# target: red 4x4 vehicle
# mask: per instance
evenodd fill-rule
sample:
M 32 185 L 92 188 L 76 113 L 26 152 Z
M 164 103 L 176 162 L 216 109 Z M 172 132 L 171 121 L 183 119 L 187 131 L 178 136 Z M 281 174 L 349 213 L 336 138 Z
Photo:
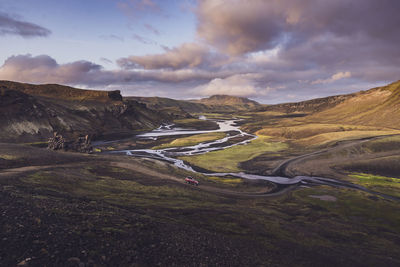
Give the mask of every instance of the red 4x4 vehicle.
M 192 177 L 190 176 L 189 176 L 185 178 L 185 181 L 186 183 L 198 186 L 199 184 L 199 182 Z

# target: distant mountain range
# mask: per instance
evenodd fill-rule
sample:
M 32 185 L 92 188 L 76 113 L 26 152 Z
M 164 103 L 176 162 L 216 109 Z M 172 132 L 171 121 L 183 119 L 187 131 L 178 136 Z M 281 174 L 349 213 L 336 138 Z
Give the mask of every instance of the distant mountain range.
M 400 81 L 381 87 L 346 95 L 342 95 L 316 99 L 295 103 L 289 103 L 274 105 L 262 105 L 246 98 L 223 95 L 216 95 L 198 100 L 178 100 L 156 97 L 122 97 L 119 91 L 103 91 L 76 89 L 71 87 L 53 84 L 43 85 L 36 85 L 6 81 L 0 81 L 0 142 L 29 141 L 43 140 L 51 136 L 55 130 L 67 136 L 74 136 L 82 134 L 91 134 L 100 138 L 109 136 L 128 135 L 137 132 L 151 129 L 165 122 L 180 118 L 189 118 L 194 113 L 205 113 L 214 112 L 223 113 L 276 111 L 286 113 L 294 113 L 308 115 L 305 119 L 311 122 L 338 123 L 378 126 L 393 128 L 400 128 Z
M 150 108 L 164 111 L 172 114 L 185 112 L 190 113 L 220 112 L 224 113 L 228 112 L 228 113 L 241 111 L 245 111 L 255 109 L 261 107 L 262 105 L 252 100 L 246 98 L 226 95 L 215 95 L 208 98 L 204 98 L 199 100 L 178 100 L 166 98 L 156 97 L 128 97 L 125 99 L 131 99 L 139 102 L 144 103 Z
M 229 106 L 234 108 L 238 110 L 248 110 L 257 108 L 261 106 L 258 102 L 251 100 L 247 98 L 234 96 L 226 95 L 214 95 L 207 98 L 205 98 L 198 100 L 190 100 L 190 102 L 199 103 L 204 104 L 210 106 Z

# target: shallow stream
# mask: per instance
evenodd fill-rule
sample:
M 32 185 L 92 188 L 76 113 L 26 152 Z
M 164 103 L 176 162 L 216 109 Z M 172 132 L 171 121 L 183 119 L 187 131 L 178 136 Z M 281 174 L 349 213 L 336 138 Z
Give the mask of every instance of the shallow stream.
M 180 168 L 194 173 L 198 173 L 209 176 L 231 176 L 246 179 L 253 179 L 266 180 L 279 185 L 285 186 L 294 185 L 326 185 L 350 188 L 369 191 L 360 186 L 332 179 L 320 177 L 298 176 L 292 178 L 276 176 L 267 176 L 251 174 L 243 172 L 235 173 L 210 173 L 197 171 L 183 161 L 176 157 L 202 154 L 228 148 L 239 145 L 244 145 L 257 138 L 257 136 L 244 132 L 236 124 L 236 120 L 223 120 L 215 121 L 220 128 L 216 130 L 203 131 L 178 128 L 174 128 L 173 124 L 160 126 L 158 129 L 137 136 L 137 138 L 148 139 L 156 139 L 165 136 L 172 136 L 193 135 L 205 133 L 224 132 L 228 132 L 231 134 L 216 141 L 200 143 L 196 145 L 183 147 L 177 147 L 161 149 L 141 149 L 114 151 L 114 153 L 124 153 L 130 156 L 142 157 L 163 160 L 171 163 Z M 242 138 L 247 137 L 247 139 L 236 143 L 228 142 L 229 140 L 240 137 Z

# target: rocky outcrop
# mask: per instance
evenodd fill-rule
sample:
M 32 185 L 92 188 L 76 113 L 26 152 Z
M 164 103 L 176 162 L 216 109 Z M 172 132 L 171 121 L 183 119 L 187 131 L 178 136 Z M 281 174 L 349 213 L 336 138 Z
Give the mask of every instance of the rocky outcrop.
M 78 137 L 75 141 L 69 141 L 69 142 L 61 135 L 56 132 L 55 132 L 53 136 L 54 137 L 49 138 L 48 143 L 48 147 L 46 148 L 53 150 L 64 150 L 78 152 L 83 153 L 87 153 L 89 154 L 93 152 L 93 148 L 91 144 L 91 138 L 87 135 Z
M 46 84 L 38 85 L 8 81 L 0 81 L 0 88 L 5 88 L 16 91 L 24 93 L 29 95 L 36 96 L 65 100 L 90 101 L 110 102 L 111 101 L 122 101 L 122 97 L 119 90 L 109 91 L 79 89 L 67 86 L 55 84 Z
M 146 105 L 133 100 L 124 100 L 118 91 L 96 91 L 82 90 L 73 88 L 53 85 L 49 87 L 39 87 L 35 85 L 31 87 L 27 84 L 0 81 L 0 142 L 27 142 L 44 141 L 54 137 L 52 132 L 57 132 L 70 141 L 80 136 L 89 134 L 95 138 L 110 138 L 131 135 L 139 131 L 149 130 L 159 126 L 163 122 L 173 119 L 167 114 L 147 108 Z M 60 94 L 67 98 L 52 97 L 57 89 L 61 89 Z M 35 89 L 40 90 L 35 93 Z
M 58 134 L 55 132 L 53 137 L 49 138 L 48 143 L 48 147 L 46 148 L 53 150 L 64 150 L 66 147 L 66 141 L 63 137 L 63 136 Z

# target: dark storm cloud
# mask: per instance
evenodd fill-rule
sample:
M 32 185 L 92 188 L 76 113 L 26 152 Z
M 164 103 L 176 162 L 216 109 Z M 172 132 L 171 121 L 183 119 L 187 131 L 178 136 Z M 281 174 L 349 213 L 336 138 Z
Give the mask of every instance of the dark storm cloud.
M 197 36 L 220 51 L 240 58 L 242 67 L 259 74 L 258 78 L 249 82 L 260 92 L 272 92 L 264 88 L 274 88 L 273 92 L 284 91 L 289 88 L 300 95 L 307 95 L 311 97 L 328 94 L 343 93 L 340 89 L 346 87 L 345 80 L 351 89 L 351 83 L 366 83 L 388 82 L 400 79 L 400 17 L 397 13 L 400 9 L 400 1 L 392 0 L 377 1 L 373 0 L 302 0 L 272 0 L 268 1 L 260 0 L 247 1 L 243 0 L 230 1 L 226 0 L 200 0 L 196 12 L 198 19 Z M 262 53 L 276 51 L 267 57 Z M 332 91 L 320 93 L 329 87 Z M 337 84 L 337 90 L 332 84 Z
M 142 88 L 148 93 L 154 90 L 155 94 L 163 95 L 163 88 L 174 91 L 173 94 L 183 97 L 208 95 L 221 93 L 255 97 L 262 102 L 270 103 L 295 101 L 304 99 L 351 92 L 400 79 L 400 17 L 397 13 L 400 9 L 400 1 L 394 0 L 267 0 L 199 0 L 194 11 L 198 19 L 196 42 L 186 43 L 174 48 L 165 47 L 163 52 L 158 54 L 127 56 L 116 61 L 121 68 L 113 71 L 105 70 L 100 66 L 86 61 L 73 62 L 69 64 L 59 64 L 48 56 L 18 56 L 9 58 L 0 69 L 0 79 L 10 79 L 31 82 L 53 82 L 93 86 L 122 86 L 136 90 Z M 129 12 L 161 12 L 156 0 L 125 0 L 119 6 Z M 134 39 L 143 43 L 151 44 L 149 40 L 137 34 Z M 157 34 L 149 23 L 147 31 Z
M 36 24 L 20 20 L 14 17 L 0 11 L 0 35 L 16 35 L 21 36 L 25 38 L 34 37 L 45 37 L 50 35 L 51 31 L 47 29 Z
M 400 40 L 400 17 L 397 12 L 400 8 L 400 2 L 395 0 L 355 0 L 351 1 L 345 0 L 305 0 L 301 1 L 295 0 L 255 0 L 251 1 L 241 0 L 232 1 L 226 0 L 203 0 L 198 3 L 197 15 L 199 20 L 198 27 L 198 35 L 206 41 L 224 51 L 234 54 L 239 54 L 269 49 L 277 45 L 295 45 L 300 42 L 306 42 L 314 37 L 329 34 L 339 37 L 351 38 L 357 35 L 363 35 L 374 41 L 381 41 L 396 42 Z
M 283 24 L 278 14 L 272 10 L 268 12 L 271 8 L 267 2 L 258 0 L 250 1 L 238 0 L 240 1 L 226 1 L 220 0 L 216 1 L 208 0 L 200 1 L 196 13 L 199 21 L 197 30 L 199 36 L 222 51 L 237 55 L 236 54 L 272 48 L 276 45 L 279 38 L 283 32 Z

